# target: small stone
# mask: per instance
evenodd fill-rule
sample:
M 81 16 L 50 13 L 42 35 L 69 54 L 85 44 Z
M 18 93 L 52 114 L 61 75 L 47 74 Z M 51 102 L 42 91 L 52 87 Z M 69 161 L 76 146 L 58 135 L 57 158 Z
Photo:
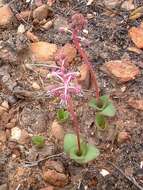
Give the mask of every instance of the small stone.
M 142 49 L 143 47 L 143 28 L 139 27 L 132 27 L 131 29 L 130 27 L 129 34 L 129 35 L 131 39 L 138 48 Z
M 53 21 L 52 20 L 47 22 L 41 27 L 44 28 L 45 30 L 49 30 L 53 25 Z
M 52 11 L 51 10 L 50 8 L 49 10 L 49 6 L 45 4 L 43 5 L 42 5 L 34 10 L 33 13 L 33 18 L 39 20 L 37 21 L 42 21 L 43 19 L 47 19 L 48 17 L 49 16 L 50 16 Z
M 17 127 L 15 127 L 11 129 L 11 140 L 17 140 L 18 141 L 20 139 L 21 135 L 21 129 Z
M 17 33 L 24 33 L 25 31 L 25 26 L 22 24 L 20 24 L 18 28 Z
M 57 171 L 49 169 L 45 170 L 43 172 L 43 177 L 46 182 L 52 185 L 59 187 L 63 187 L 68 184 L 68 178 L 65 174 L 57 172 Z
M 30 46 L 31 54 L 31 55 L 35 62 L 46 62 L 54 60 L 54 57 L 57 50 L 57 48 L 56 44 L 53 44 L 45 42 L 40 41 L 40 42 L 31 43 L 31 48 Z
M 51 127 L 51 136 L 57 139 L 58 140 L 63 140 L 64 136 L 64 131 L 62 126 L 56 121 L 54 121 Z
M 122 86 L 121 88 L 121 92 L 125 92 L 127 87 L 126 86 Z
M 128 102 L 128 103 L 131 107 L 136 109 L 139 110 L 143 111 L 143 99 L 138 100 L 136 99 L 131 98 Z
M 117 142 L 120 143 L 124 143 L 125 142 L 130 138 L 128 133 L 124 131 L 123 132 L 119 132 L 118 136 L 117 137 Z
M 64 55 L 66 57 L 66 61 L 67 63 L 71 63 L 76 56 L 77 55 L 77 51 L 75 47 L 71 44 L 68 43 L 66 44 L 61 48 L 57 51 L 55 59 L 58 60 L 58 57 L 59 59 L 60 55 Z
M 52 185 L 59 187 L 63 187 L 68 184 L 68 176 L 64 174 L 64 168 L 62 163 L 61 162 L 53 161 L 47 161 L 43 167 L 42 169 L 43 173 L 43 177 L 45 181 Z
M 40 90 L 40 87 L 38 83 L 37 82 L 33 82 L 32 84 L 32 88 L 36 90 Z
M 135 9 L 135 7 L 133 3 L 134 2 L 132 2 L 128 0 L 129 1 L 124 1 L 122 4 L 121 8 L 126 10 L 129 11 Z
M 80 68 L 80 76 L 78 77 L 77 78 L 78 85 L 79 83 L 83 88 L 88 89 L 90 88 L 91 83 L 90 79 L 91 75 L 90 77 L 90 72 L 88 66 L 89 65 L 83 64 Z
M 8 5 L 4 5 L 3 7 L 0 7 L 0 27 L 5 27 L 12 23 L 14 15 L 13 14 L 11 10 Z
M 100 174 L 104 177 L 110 174 L 107 170 L 103 169 L 100 171 Z
M 139 68 L 130 61 L 128 60 L 112 60 L 114 61 L 110 61 L 106 63 L 105 63 L 103 67 L 106 68 L 103 70 L 113 77 L 119 81 L 116 82 L 122 83 L 135 79 L 136 76 L 140 74 L 140 72 Z
M 7 101 L 2 101 L 4 102 L 0 105 L 3 107 L 7 110 L 9 109 L 9 105 Z
M 105 5 L 105 6 L 111 9 L 115 8 L 121 1 L 122 0 L 105 0 L 103 1 Z

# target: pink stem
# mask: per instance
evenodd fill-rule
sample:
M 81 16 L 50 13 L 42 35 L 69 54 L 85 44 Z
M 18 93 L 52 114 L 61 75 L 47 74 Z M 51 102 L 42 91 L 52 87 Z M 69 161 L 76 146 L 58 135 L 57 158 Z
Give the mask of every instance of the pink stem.
M 70 113 L 73 121 L 73 125 L 77 136 L 77 144 L 78 150 L 77 154 L 80 155 L 81 154 L 81 150 L 80 137 L 80 131 L 78 122 L 77 117 L 74 111 L 73 106 L 73 102 L 71 97 L 69 95 L 68 98 L 68 110 Z
M 79 53 L 83 60 L 86 65 L 87 63 L 90 73 L 91 73 L 91 77 L 93 82 L 96 93 L 96 98 L 98 101 L 99 97 L 99 89 L 96 77 L 92 67 L 88 59 L 88 57 L 85 51 L 81 48 L 79 40 L 77 33 L 77 32 L 75 29 L 73 32 L 73 41 L 76 47 L 79 52 Z

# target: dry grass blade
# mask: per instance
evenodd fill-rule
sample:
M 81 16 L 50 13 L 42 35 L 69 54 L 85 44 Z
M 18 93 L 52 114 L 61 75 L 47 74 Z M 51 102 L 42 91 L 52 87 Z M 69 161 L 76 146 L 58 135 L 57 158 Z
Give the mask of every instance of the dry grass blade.
M 130 20 L 135 20 L 139 18 L 143 15 L 143 6 L 139 7 L 131 12 L 130 16 L 129 17 Z

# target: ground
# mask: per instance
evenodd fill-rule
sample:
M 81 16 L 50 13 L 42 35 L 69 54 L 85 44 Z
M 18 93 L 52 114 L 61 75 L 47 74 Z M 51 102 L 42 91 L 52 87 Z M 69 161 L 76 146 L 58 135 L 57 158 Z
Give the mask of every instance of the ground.
M 129 99 L 143 99 L 143 56 L 142 49 L 140 53 L 129 51 L 129 47 L 135 46 L 128 34 L 128 30 L 133 26 L 139 26 L 143 20 L 143 16 L 133 20 L 129 20 L 130 10 L 123 9 L 118 2 L 116 7 L 109 7 L 104 5 L 101 1 L 95 0 L 88 6 L 86 0 L 56 1 L 52 4 L 52 13 L 48 19 L 48 21 L 52 20 L 56 23 L 47 30 L 42 28 L 30 18 L 19 20 L 15 18 L 11 24 L 5 27 L 0 27 L 0 87 L 1 91 L 0 96 L 0 114 L 0 190 L 19 190 L 39 190 L 43 188 L 48 189 L 82 190 L 86 189 L 93 190 L 134 190 L 143 189 L 143 171 L 141 164 L 143 161 L 143 111 L 135 108 L 129 104 Z M 77 97 L 74 101 L 75 108 L 78 116 L 81 132 L 88 142 L 95 144 L 100 150 L 100 155 L 96 160 L 84 165 L 77 164 L 63 153 L 62 143 L 52 137 L 50 131 L 52 124 L 56 117 L 56 112 L 59 105 L 57 99 L 50 98 L 43 93 L 49 81 L 45 81 L 42 77 L 47 75 L 46 71 L 35 67 L 31 69 L 27 68 L 26 63 L 31 64 L 32 62 L 27 49 L 29 47 L 30 41 L 24 33 L 18 33 L 17 31 L 20 24 L 24 25 L 26 30 L 32 29 L 32 31 L 40 40 L 55 44 L 58 46 L 71 42 L 70 35 L 64 35 L 57 30 L 57 18 L 62 22 L 65 20 L 69 21 L 71 16 L 77 12 L 82 13 L 88 20 L 87 28 L 88 32 L 83 34 L 90 42 L 90 46 L 85 48 L 91 58 L 93 67 L 96 73 L 98 82 L 100 87 L 100 93 L 109 95 L 113 102 L 117 110 L 116 116 L 111 121 L 112 125 L 116 127 L 108 134 L 99 134 L 95 125 L 95 111 L 91 109 L 88 105 L 89 100 L 94 96 L 94 92 L 86 91 L 83 97 Z M 104 72 L 104 64 L 112 60 L 121 60 L 123 59 L 129 59 L 139 68 L 140 74 L 133 79 L 125 83 L 118 83 L 117 79 L 111 77 L 109 73 Z M 32 10 L 36 9 L 36 4 L 31 5 L 24 0 L 18 1 L 5 0 L 3 3 L 8 4 L 15 15 L 25 10 Z M 35 149 L 31 142 L 32 135 L 43 135 L 46 139 L 45 147 L 41 150 Z M 55 182 L 47 183 L 44 176 L 45 170 L 49 171 L 50 169 L 56 171 L 60 182 Z M 122 142 L 117 141 L 117 135 L 123 131 L 128 133 L 128 139 Z M 13 129 L 20 130 L 21 136 L 20 140 L 12 140 L 12 133 Z M 74 69 L 79 67 L 82 61 L 78 54 L 72 63 Z M 70 121 L 63 125 L 64 131 L 72 131 L 72 122 Z M 135 8 L 143 5 L 143 1 L 132 1 Z M 49 162 L 52 160 L 59 164 L 55 170 L 55 165 L 49 169 Z M 102 168 L 106 170 L 110 173 L 104 177 L 101 173 Z

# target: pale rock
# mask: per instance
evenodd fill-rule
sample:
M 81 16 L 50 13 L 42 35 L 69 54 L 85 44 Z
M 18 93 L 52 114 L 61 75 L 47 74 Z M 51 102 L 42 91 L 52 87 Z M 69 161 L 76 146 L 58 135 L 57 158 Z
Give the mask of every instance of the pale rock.
M 51 20 L 47 22 L 41 27 L 44 28 L 45 30 L 49 30 L 53 25 L 53 21 Z
M 3 5 L 5 6 L 0 7 L 0 27 L 5 27 L 12 23 L 14 17 L 13 13 L 8 5 Z
M 46 164 L 45 165 L 42 169 L 43 173 L 43 179 L 48 183 L 57 187 L 62 187 L 62 188 L 66 185 L 68 184 L 68 176 L 62 172 L 60 171 L 62 170 L 58 171 L 56 170 L 55 166 L 53 166 L 53 163 L 51 166 Z M 55 160 L 54 163 L 55 161 L 54 165 L 55 165 L 57 164 Z M 59 163 L 58 164 L 59 166 Z
M 22 33 L 22 35 L 25 31 L 25 26 L 22 24 L 21 23 L 18 27 L 17 33 Z
M 64 136 L 64 131 L 62 126 L 56 121 L 54 121 L 51 127 L 51 136 L 57 139 L 58 140 L 63 140 Z
M 20 128 L 16 127 L 15 127 L 11 129 L 11 140 L 17 140 L 17 141 L 21 138 L 21 134 L 22 132 Z
M 52 44 L 47 42 L 39 41 L 40 42 L 31 43 L 30 49 L 31 53 L 31 57 L 33 58 L 33 61 L 38 62 L 42 62 L 42 63 L 44 62 L 53 61 L 54 59 L 55 54 L 57 50 L 57 46 L 56 44 Z
M 127 0 L 129 1 L 124 1 L 122 4 L 121 8 L 122 8 L 128 11 L 135 9 L 135 6 L 134 5 L 131 1 Z
M 65 55 L 64 56 L 66 59 L 66 63 L 71 63 L 73 61 L 77 54 L 77 50 L 76 49 L 72 44 L 68 43 L 66 44 L 61 48 L 57 51 L 55 59 L 58 60 L 61 55 Z
M 51 10 L 50 10 L 48 5 L 44 4 L 34 10 L 33 13 L 33 18 L 39 20 L 37 21 L 41 21 L 48 18 L 48 17 L 51 13 Z
M 121 1 L 122 0 L 103 0 L 103 2 L 105 5 L 107 7 L 111 9 L 115 8 Z
M 123 143 L 127 141 L 130 137 L 128 133 L 124 131 L 121 132 L 120 131 L 117 137 L 117 142 L 119 143 Z
M 33 82 L 32 84 L 32 88 L 36 90 L 39 90 L 40 88 L 39 84 L 37 82 Z
M 110 76 L 115 78 L 118 81 L 116 82 L 122 83 L 135 79 L 135 77 L 139 75 L 140 73 L 140 71 L 138 67 L 130 61 L 128 60 L 113 60 L 111 61 L 110 61 L 104 64 L 103 68 L 105 72 L 107 72 Z
M 4 102 L 0 105 L 3 107 L 7 110 L 9 109 L 9 105 L 7 101 L 2 101 Z
M 100 171 L 100 174 L 104 177 L 110 174 L 107 170 L 103 169 Z
M 143 28 L 141 27 L 131 27 L 129 30 L 129 35 L 131 39 L 138 48 L 142 49 L 143 47 Z

